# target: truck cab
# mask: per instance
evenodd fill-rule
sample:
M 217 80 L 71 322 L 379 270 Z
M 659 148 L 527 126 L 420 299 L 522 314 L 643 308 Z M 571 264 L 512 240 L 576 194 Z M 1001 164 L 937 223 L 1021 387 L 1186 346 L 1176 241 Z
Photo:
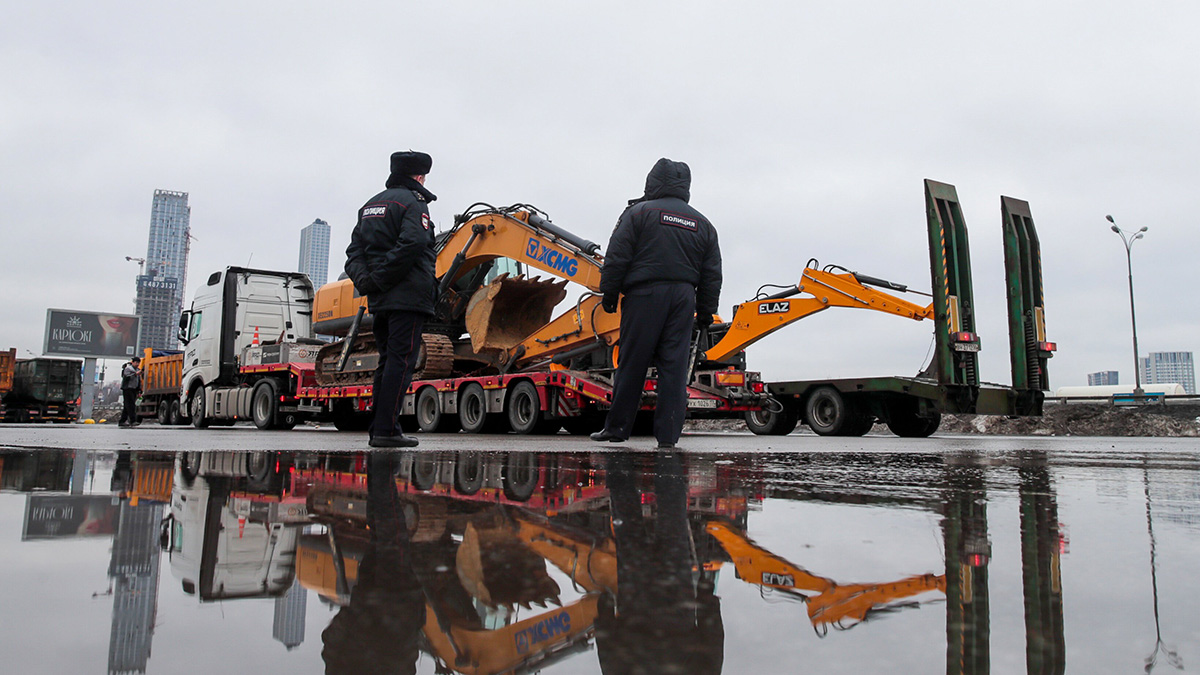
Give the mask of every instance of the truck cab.
M 180 581 L 185 592 L 197 596 L 201 602 L 248 597 L 273 597 L 286 593 L 295 578 L 296 551 L 301 531 L 308 520 L 304 505 L 272 500 L 270 494 L 258 496 L 236 488 L 243 486 L 238 476 L 253 472 L 257 458 L 246 452 L 190 453 L 194 459 L 181 458 L 171 496 L 170 523 L 165 545 L 173 575 Z M 278 485 L 271 485 L 267 493 L 277 492 Z
M 313 286 L 307 276 L 299 273 L 228 267 L 209 276 L 205 285 L 195 294 L 191 307 L 182 313 L 180 321 L 180 340 L 185 346 L 180 393 L 181 410 L 190 418 L 198 406 L 204 406 L 202 393 L 206 387 L 239 385 L 239 358 L 244 348 L 257 343 L 312 339 L 312 320 Z

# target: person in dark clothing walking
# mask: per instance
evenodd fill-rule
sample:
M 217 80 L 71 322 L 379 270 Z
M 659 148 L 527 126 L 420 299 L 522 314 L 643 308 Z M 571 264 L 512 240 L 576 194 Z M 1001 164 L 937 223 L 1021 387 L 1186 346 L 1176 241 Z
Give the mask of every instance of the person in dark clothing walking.
M 123 400 L 123 409 L 119 421 L 119 426 L 125 427 L 139 425 L 136 410 L 136 401 L 141 390 L 141 381 L 140 358 L 135 356 L 123 366 L 122 371 L 121 388 Z
M 360 294 L 367 295 L 379 357 L 374 379 L 373 396 L 374 417 L 370 445 L 376 447 L 412 447 L 418 444 L 417 438 L 402 435 L 396 423 L 404 394 L 411 381 L 425 319 L 434 313 L 436 288 L 435 271 L 435 234 L 427 205 L 437 197 L 423 186 L 433 161 L 427 153 L 408 151 L 391 154 L 391 173 L 384 191 L 373 197 L 360 209 L 347 254 L 345 271 Z
M 612 402 L 603 430 L 590 435 L 593 440 L 620 442 L 629 438 L 640 401 L 648 366 L 657 366 L 657 398 L 654 417 L 654 434 L 660 447 L 672 447 L 679 441 L 686 412 L 689 349 L 693 326 L 709 326 L 717 309 L 722 280 L 721 261 L 717 232 L 705 216 L 689 205 L 691 172 L 687 164 L 661 158 L 647 175 L 644 197 L 629 202 L 610 239 L 601 273 L 602 306 L 606 312 L 615 313 L 621 294 L 620 349 Z

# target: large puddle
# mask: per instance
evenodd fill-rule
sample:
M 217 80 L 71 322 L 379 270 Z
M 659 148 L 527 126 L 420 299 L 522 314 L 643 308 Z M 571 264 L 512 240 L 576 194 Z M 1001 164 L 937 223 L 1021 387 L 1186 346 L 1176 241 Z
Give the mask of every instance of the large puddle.
M 404 453 L 100 452 L 0 452 L 0 636 L 6 672 L 487 673 L 1104 673 L 1200 669 L 1200 471 L 1200 451 L 1112 451 L 1106 442 L 1068 452 L 1016 450 L 1010 439 L 961 451 L 784 454 L 408 452 Z

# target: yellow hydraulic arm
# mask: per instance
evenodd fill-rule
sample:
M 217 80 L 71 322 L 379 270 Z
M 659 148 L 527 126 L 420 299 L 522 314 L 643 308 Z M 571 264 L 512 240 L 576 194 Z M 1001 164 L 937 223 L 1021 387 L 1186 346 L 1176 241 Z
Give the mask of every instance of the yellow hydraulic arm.
M 745 302 L 735 307 L 734 315 L 726 333 L 703 357 L 710 361 L 724 361 L 740 352 L 753 343 L 789 324 L 831 307 L 870 309 L 915 320 L 932 319 L 934 315 L 933 305 L 921 306 L 872 287 L 879 286 L 903 292 L 909 291 L 905 286 L 848 271 L 835 272 L 831 266 L 818 270 L 816 260 L 810 260 L 797 284 L 775 294 Z M 803 293 L 805 297 L 793 297 Z
M 874 584 L 843 584 L 811 573 L 761 548 L 742 533 L 735 530 L 723 522 L 714 520 L 706 523 L 706 531 L 717 540 L 730 556 L 740 578 L 749 583 L 793 593 L 805 601 L 812 626 L 819 631 L 831 625 L 841 628 L 848 628 L 864 620 L 870 611 L 897 600 L 931 591 L 945 593 L 946 587 L 945 575 L 926 574 L 913 576 L 893 582 Z M 814 595 L 804 595 L 798 591 L 809 591 Z

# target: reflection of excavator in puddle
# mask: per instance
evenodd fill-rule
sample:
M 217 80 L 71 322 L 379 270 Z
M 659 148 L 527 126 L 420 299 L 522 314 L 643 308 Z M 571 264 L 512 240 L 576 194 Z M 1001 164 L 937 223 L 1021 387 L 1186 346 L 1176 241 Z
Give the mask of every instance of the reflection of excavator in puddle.
M 731 558 L 739 578 L 749 583 L 783 592 L 806 603 L 809 617 L 818 635 L 825 635 L 830 625 L 840 629 L 851 628 L 868 619 L 871 615 L 910 605 L 898 605 L 897 601 L 930 592 L 938 592 L 944 597 L 946 586 L 945 575 L 926 574 L 909 577 L 895 582 L 844 584 L 816 575 L 761 548 L 743 533 L 720 521 L 712 520 L 705 525 L 705 531 L 718 541 Z
M 606 597 L 618 594 L 618 554 L 606 499 L 589 498 L 586 511 L 571 510 L 552 517 L 518 506 L 465 500 L 444 492 L 414 491 L 406 476 L 412 465 L 400 468 L 396 488 L 409 539 L 411 565 L 425 598 L 421 649 L 434 656 L 440 671 L 478 675 L 535 671 L 592 647 Z M 704 499 L 689 496 L 689 517 L 696 542 L 696 573 L 714 582 L 721 565 L 732 560 L 742 580 L 794 594 L 807 602 L 809 616 L 820 635 L 831 625 L 842 628 L 861 622 L 873 613 L 897 607 L 896 600 L 945 590 L 945 576 L 924 575 L 884 584 L 842 584 L 811 574 L 757 547 L 733 522 L 745 518 L 745 501 L 739 513 L 716 514 L 703 508 Z M 370 544 L 364 480 L 314 472 L 305 476 L 311 483 L 307 490 L 309 514 L 325 526 L 325 533 L 302 536 L 296 560 L 299 583 L 342 607 L 349 604 Z M 642 500 L 642 509 L 655 510 L 655 499 Z
M 616 551 L 612 540 L 550 522 L 543 518 L 507 507 L 468 513 L 449 513 L 442 499 L 404 500 L 405 509 L 416 521 L 410 524 L 413 567 L 426 598 L 423 649 L 433 655 L 446 670 L 471 675 L 530 672 L 589 648 L 602 593 L 616 588 Z M 299 546 L 298 571 L 301 584 L 339 605 L 348 605 L 370 534 L 348 514 L 346 497 L 315 491 L 309 501 L 319 518 L 328 524 L 326 535 L 304 534 Z M 559 584 L 547 573 L 546 560 L 568 577 L 580 597 L 563 604 Z M 517 619 L 518 607 L 535 613 Z

